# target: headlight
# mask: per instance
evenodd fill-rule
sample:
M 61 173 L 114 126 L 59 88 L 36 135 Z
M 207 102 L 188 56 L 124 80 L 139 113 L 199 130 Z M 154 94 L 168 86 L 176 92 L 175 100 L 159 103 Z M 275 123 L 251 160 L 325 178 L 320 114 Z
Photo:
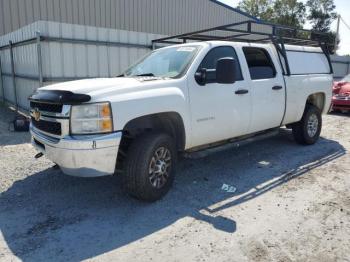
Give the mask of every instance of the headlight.
M 71 134 L 87 134 L 104 133 L 108 133 L 113 131 L 113 124 L 111 108 L 109 103 L 97 103 L 93 104 L 89 104 L 72 106 L 71 113 Z

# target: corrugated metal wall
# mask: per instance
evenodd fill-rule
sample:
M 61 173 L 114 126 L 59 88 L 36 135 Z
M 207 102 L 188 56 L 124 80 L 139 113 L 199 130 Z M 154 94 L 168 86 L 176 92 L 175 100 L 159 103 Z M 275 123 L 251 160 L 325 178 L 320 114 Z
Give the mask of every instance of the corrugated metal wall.
M 72 78 L 99 77 L 106 77 L 115 76 L 119 74 L 138 59 L 150 51 L 150 48 L 127 46 L 122 47 L 118 46 L 107 46 L 103 44 L 88 44 L 78 43 L 80 44 L 49 42 L 43 42 L 42 46 L 43 66 L 43 71 L 44 77 L 53 78 L 59 77 Z M 100 42 L 108 42 L 132 44 L 136 44 L 150 46 L 152 40 L 163 36 L 160 35 L 120 30 L 58 23 L 51 22 L 42 22 L 45 29 L 41 33 L 46 36 L 52 37 L 78 39 L 93 40 Z
M 35 37 L 35 32 L 40 31 L 42 35 L 53 37 L 92 40 L 100 42 L 117 42 L 135 44 L 150 45 L 152 39 L 221 25 L 249 20 L 253 19 L 211 0 L 0 0 L 0 37 L 0 46 L 7 45 L 9 40 L 16 42 Z M 41 42 L 42 70 L 45 81 L 44 85 L 50 83 L 48 79 L 66 79 L 113 76 L 118 74 L 130 64 L 150 50 L 145 47 L 125 46 L 110 46 L 103 44 L 93 44 L 54 42 Z M 17 76 L 13 82 L 10 58 L 10 52 L 7 48 L 0 51 L 0 63 L 3 73 L 0 85 L 0 95 L 15 104 L 15 91 L 14 84 L 16 87 L 18 104 L 24 108 L 28 108 L 27 98 L 39 85 L 37 78 L 39 73 L 38 66 L 37 46 L 34 42 L 28 45 L 13 48 L 15 74 L 26 76 L 27 78 Z M 43 22 L 38 20 L 61 22 Z
M 144 32 L 168 35 L 183 33 L 196 30 L 230 23 L 244 21 L 250 18 L 214 2 L 210 0 L 0 0 L 0 35 L 8 33 L 39 20 L 52 21 L 75 24 L 121 29 L 131 31 Z
M 64 38 L 96 41 L 96 43 L 70 43 L 51 41 L 41 41 L 41 49 L 42 71 L 46 85 L 66 79 L 91 78 L 94 77 L 109 77 L 118 75 L 131 64 L 151 50 L 145 46 L 151 46 L 151 40 L 165 36 L 155 34 L 143 33 L 121 30 L 94 27 L 59 23 L 43 21 L 39 21 L 7 35 L 0 37 L 0 46 L 8 44 L 9 40 L 17 42 L 30 39 L 36 36 L 36 32 L 39 30 L 41 35 L 47 37 Z M 33 43 L 27 45 L 13 47 L 15 74 L 19 76 L 15 78 L 15 82 L 18 103 L 21 108 L 28 109 L 29 105 L 27 98 L 35 89 L 39 87 L 39 78 L 37 44 Z M 2 49 L 0 54 L 2 73 L 0 80 L 4 90 L 4 96 L 0 93 L 0 97 L 4 97 L 10 103 L 15 104 L 16 100 L 12 74 L 10 49 Z M 106 43 L 118 43 L 122 44 L 121 46 L 109 45 Z
M 36 37 L 36 31 L 47 37 L 93 40 L 100 43 L 69 43 L 53 41 L 41 42 L 42 73 L 46 84 L 67 79 L 115 76 L 150 50 L 146 46 L 151 44 L 151 40 L 169 35 L 241 21 L 249 18 L 207 0 L 71 0 L 0 0 L 0 32 L 10 31 L 37 19 L 52 20 L 60 20 L 74 24 L 39 21 L 0 37 L 0 46 L 8 44 L 10 40 L 16 42 Z M 16 100 L 14 82 L 16 87 L 18 103 L 20 107 L 27 109 L 28 105 L 27 97 L 39 86 L 39 73 L 37 47 L 36 43 L 31 43 L 26 45 L 13 48 L 15 74 L 19 75 L 13 82 L 11 63 L 10 49 L 0 50 L 0 96 L 14 104 Z M 350 58 L 332 56 L 335 77 L 339 78 L 349 73 Z M 135 44 L 139 46 L 125 46 L 106 45 L 106 43 L 114 43 Z M 78 25 L 79 23 L 100 26 L 98 27 Z M 268 28 L 256 28 L 256 30 L 268 30 Z M 129 30 L 117 30 L 110 27 L 125 29 Z M 145 32 L 157 32 L 155 34 Z
M 14 59 L 15 70 L 16 74 L 24 74 L 38 76 L 37 57 L 37 52 L 35 44 L 29 44 L 31 45 L 22 46 L 15 48 L 13 53 Z M 16 100 L 15 95 L 15 91 L 12 78 L 10 75 L 12 74 L 11 63 L 10 50 L 6 49 L 1 51 L 0 52 L 2 75 L 1 80 L 4 92 L 3 98 L 14 105 Z M 17 96 L 18 103 L 22 108 L 27 108 L 28 103 L 27 99 L 30 94 L 38 87 L 38 81 L 34 81 L 20 78 L 16 78 L 15 81 Z
M 332 55 L 331 58 L 333 68 L 334 72 L 334 79 L 338 80 L 344 77 L 345 75 L 350 74 L 350 57 L 346 56 L 340 56 Z

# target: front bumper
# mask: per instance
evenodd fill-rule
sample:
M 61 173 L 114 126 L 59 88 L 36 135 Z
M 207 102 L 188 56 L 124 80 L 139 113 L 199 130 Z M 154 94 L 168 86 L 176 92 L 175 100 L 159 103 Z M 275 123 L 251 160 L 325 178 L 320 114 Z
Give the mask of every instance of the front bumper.
M 32 126 L 30 129 L 32 137 L 32 145 L 49 159 L 58 165 L 65 174 L 82 177 L 96 177 L 114 174 L 120 141 L 122 136 L 122 132 L 118 132 L 105 135 L 101 135 L 67 136 L 63 138 L 53 138 L 42 133 Z
M 343 97 L 341 98 L 333 97 L 332 102 L 332 109 L 345 110 L 350 110 L 350 97 Z

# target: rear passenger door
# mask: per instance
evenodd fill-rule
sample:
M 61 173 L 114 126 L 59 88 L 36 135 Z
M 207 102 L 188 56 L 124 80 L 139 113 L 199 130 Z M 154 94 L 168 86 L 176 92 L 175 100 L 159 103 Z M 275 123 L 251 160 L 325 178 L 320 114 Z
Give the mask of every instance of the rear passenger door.
M 280 126 L 284 114 L 285 104 L 285 87 L 282 73 L 279 67 L 275 67 L 279 63 L 271 53 L 269 49 L 253 47 L 243 47 L 243 51 L 248 68 L 248 78 L 247 80 L 250 88 L 252 103 L 252 109 L 251 122 L 249 128 L 249 133 L 252 133 Z

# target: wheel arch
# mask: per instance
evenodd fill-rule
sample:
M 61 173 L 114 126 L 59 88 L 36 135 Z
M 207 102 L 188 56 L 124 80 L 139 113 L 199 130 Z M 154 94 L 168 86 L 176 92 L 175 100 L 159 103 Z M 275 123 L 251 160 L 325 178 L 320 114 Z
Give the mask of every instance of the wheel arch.
M 173 137 L 177 147 L 178 151 L 182 151 L 185 149 L 186 141 L 186 133 L 185 129 L 184 120 L 178 112 L 171 111 L 169 112 L 165 112 L 153 114 L 144 115 L 133 119 L 128 121 L 125 125 L 123 129 L 123 136 L 132 137 L 137 137 L 141 135 L 145 132 L 158 131 L 164 132 L 168 134 Z
M 308 96 L 305 106 L 305 108 L 307 104 L 313 105 L 319 109 L 321 113 L 324 112 L 325 104 L 326 94 L 322 92 L 317 92 L 319 93 L 315 93 Z

